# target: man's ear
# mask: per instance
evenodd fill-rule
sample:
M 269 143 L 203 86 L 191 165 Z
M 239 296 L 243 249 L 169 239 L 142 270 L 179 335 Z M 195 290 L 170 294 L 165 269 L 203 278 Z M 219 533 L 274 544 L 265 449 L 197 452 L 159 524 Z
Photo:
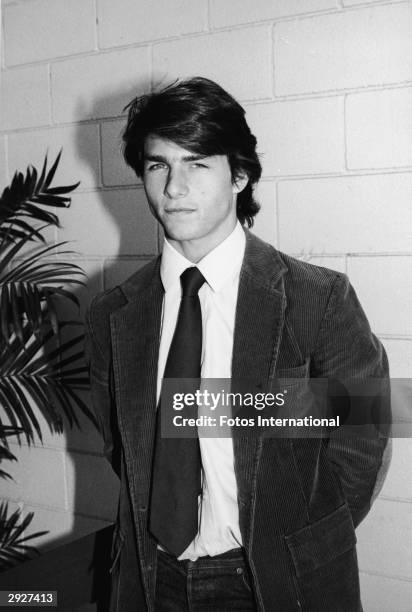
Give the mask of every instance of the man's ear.
M 239 193 L 245 188 L 248 183 L 249 179 L 249 177 L 246 173 L 241 171 L 237 175 L 232 182 L 233 186 L 233 192 L 235 193 Z

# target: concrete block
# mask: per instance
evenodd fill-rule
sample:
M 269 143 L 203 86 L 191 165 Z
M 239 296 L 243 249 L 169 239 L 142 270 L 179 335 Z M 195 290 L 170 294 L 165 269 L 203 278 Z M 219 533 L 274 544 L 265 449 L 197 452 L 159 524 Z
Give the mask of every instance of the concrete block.
M 108 520 L 114 520 L 116 516 L 119 490 L 119 481 L 106 458 L 72 452 L 66 455 L 66 468 L 68 491 L 68 507 L 76 514 L 80 513 L 92 517 Z
M 102 154 L 102 162 L 103 184 L 106 186 L 132 185 L 141 183 L 132 169 L 127 166 L 122 154 L 122 141 L 121 136 L 126 124 L 125 118 L 120 120 L 105 122 L 101 124 Z
M 33 249 L 42 249 L 42 246 L 40 242 L 37 242 L 35 246 L 33 243 L 28 243 L 21 249 L 19 253 L 19 257 L 16 257 L 13 261 L 13 265 L 21 261 L 29 254 L 34 253 Z M 50 246 L 56 242 L 56 233 L 57 231 L 55 226 L 51 225 L 45 228 L 41 233 L 44 238 L 45 242 Z M 44 208 L 51 212 L 55 213 L 57 208 L 48 206 Z M 46 261 L 50 259 L 54 260 L 55 258 L 53 254 L 51 254 L 50 257 L 46 257 L 44 261 Z M 61 212 L 57 211 L 59 217 L 60 213 Z
M 412 24 L 412 12 L 409 3 L 383 6 L 367 7 L 363 10 L 343 12 L 276 24 L 275 30 L 275 91 L 278 96 L 308 92 L 325 91 L 407 81 L 412 78 L 412 39 L 410 35 Z
M 107 259 L 105 262 L 104 279 L 105 290 L 118 285 L 131 276 L 150 261 L 153 258 L 143 258 L 141 259 L 131 258 L 129 259 Z
M 137 2 L 133 0 L 124 0 L 120 3 L 114 3 L 109 0 L 98 0 L 98 23 L 99 43 L 102 48 L 124 45 L 199 32 L 207 28 L 207 3 L 203 0 L 169 0 L 165 2 L 161 0 L 141 0 Z
M 412 335 L 412 320 L 410 314 L 412 310 L 412 256 L 378 256 L 376 257 L 348 257 L 348 274 L 358 294 L 360 300 L 369 318 L 373 330 L 378 334 L 399 335 Z
M 412 579 L 412 550 L 410 544 L 412 536 L 412 503 L 377 499 L 370 513 L 357 529 L 359 566 L 362 571 L 381 574 L 399 578 Z
M 178 77 L 203 76 L 216 81 L 238 99 L 255 99 L 272 97 L 271 40 L 271 30 L 267 25 L 228 32 L 218 33 L 156 44 L 153 49 L 154 83 L 168 84 Z
M 17 510 L 23 511 L 24 510 L 24 506 L 23 502 L 18 502 L 18 503 L 8 500 L 3 500 L 4 503 L 7 503 L 8 509 L 7 517 L 8 516 L 9 516 Z M 20 521 L 17 523 L 19 524 L 22 522 Z
M 412 595 L 412 582 L 379 575 L 368 574 L 360 572 L 361 593 L 362 603 L 364 612 L 387 612 L 391 610 L 396 610 L 399 612 L 408 612 Z
M 84 119 L 119 116 L 127 103 L 135 96 L 148 90 L 150 74 L 149 51 L 145 46 L 134 49 L 130 49 L 72 59 L 52 64 L 52 97 L 53 117 L 55 122 L 75 122 Z
M 7 170 L 6 144 L 6 140 L 5 137 L 0 137 L 0 193 L 9 182 L 9 176 Z
M 50 107 L 48 67 L 43 65 L 3 71 L 1 75 L 1 86 L 0 90 L 2 114 L 1 129 L 6 130 L 46 125 L 50 122 Z
M 323 253 L 337 253 L 391 251 L 397 252 L 410 249 L 410 238 L 405 228 L 412 225 L 412 210 L 410 204 L 412 196 L 412 173 L 367 176 L 281 181 L 278 186 L 278 200 L 280 247 L 288 252 L 296 252 L 302 249 L 306 252 Z
M 30 164 L 34 165 L 40 173 L 46 152 L 48 154 L 49 168 L 56 157 L 60 149 L 63 149 L 61 160 L 53 181 L 53 186 L 68 185 L 81 181 L 78 190 L 89 189 L 100 185 L 98 125 L 79 125 L 79 126 L 38 130 L 31 132 L 18 132 L 9 135 L 9 172 L 11 176 L 16 169 L 23 170 Z
M 58 231 L 58 240 L 73 240 L 73 248 L 82 255 L 105 256 L 128 255 L 148 255 L 157 253 L 157 224 L 150 212 L 142 189 L 129 190 L 107 191 L 79 194 L 74 197 L 72 203 L 72 209 L 61 213 L 61 221 L 62 229 Z M 93 233 L 89 232 L 91 222 L 93 226 Z
M 371 4 L 378 3 L 382 3 L 382 0 L 341 0 L 344 7 L 349 7 L 353 6 Z M 387 4 L 391 2 L 397 3 L 400 0 L 385 0 L 386 5 Z
M 38 0 L 33 2 L 16 3 L 5 8 L 4 13 L 4 34 L 5 56 L 6 65 L 10 66 L 93 50 L 95 46 L 95 17 L 93 0 L 72 0 L 68 2 L 64 0 Z
M 32 542 L 37 548 L 43 552 L 48 551 L 80 538 L 89 534 L 96 530 L 104 528 L 108 522 L 104 520 L 76 515 L 69 511 L 65 512 L 46 508 L 41 506 L 26 504 L 24 507 L 24 513 L 31 511 L 34 515 L 32 522 L 25 533 L 29 535 L 35 532 L 47 530 L 49 533 L 36 539 Z
M 382 341 L 385 347 L 388 357 L 391 376 L 397 378 L 406 378 L 410 377 L 412 369 L 412 340 L 406 340 L 383 338 Z
M 392 457 L 390 469 L 380 494 L 380 498 L 389 498 L 412 502 L 412 482 L 410 476 L 410 467 L 412 459 L 412 446 L 410 438 L 394 438 L 392 442 Z
M 7 464 L 7 470 L 15 481 L 2 481 L 2 497 L 16 501 L 20 501 L 38 504 L 65 510 L 67 506 L 65 480 L 64 457 L 62 452 L 51 449 L 34 447 L 18 446 L 10 442 L 10 450 L 17 457 L 18 461 Z
M 74 516 L 68 511 L 47 508 L 40 505 L 24 504 L 23 512 L 24 516 L 30 512 L 35 513 L 29 526 L 25 531 L 25 535 L 29 536 L 42 531 L 47 531 L 47 533 L 32 540 L 32 544 L 40 551 L 45 552 L 70 541 L 74 523 Z
M 257 2 L 253 0 L 243 0 L 240 2 L 237 0 L 211 0 L 210 9 L 211 21 L 212 27 L 226 27 L 239 24 L 279 18 L 337 8 L 337 4 L 336 0 L 269 0 Z
M 412 103 L 412 87 L 391 90 L 368 92 L 348 96 L 346 108 L 347 159 L 349 169 L 366 168 L 378 168 L 408 166 L 412 165 L 412 119 L 410 110 Z
M 346 269 L 346 264 L 345 257 L 339 256 L 314 256 L 309 253 L 304 253 L 299 258 L 311 264 L 327 268 L 336 271 L 345 273 Z
M 255 193 L 255 197 L 257 201 L 261 206 L 260 210 L 254 218 L 254 224 L 252 230 L 253 233 L 263 240 L 276 247 L 277 241 L 276 204 L 276 186 L 274 182 L 270 181 L 263 181 L 258 184 Z
M 340 171 L 344 168 L 343 100 L 338 97 L 321 99 L 277 102 L 257 105 L 247 105 L 247 120 L 258 141 L 257 149 L 261 157 L 264 176 L 294 175 Z

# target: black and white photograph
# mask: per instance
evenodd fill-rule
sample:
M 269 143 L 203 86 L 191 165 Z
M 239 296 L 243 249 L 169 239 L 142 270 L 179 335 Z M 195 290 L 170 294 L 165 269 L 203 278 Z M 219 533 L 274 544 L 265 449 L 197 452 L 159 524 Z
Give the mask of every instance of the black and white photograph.
M 412 0 L 1 0 L 0 154 L 0 608 L 50 607 L 64 612 L 408 612 L 412 594 Z

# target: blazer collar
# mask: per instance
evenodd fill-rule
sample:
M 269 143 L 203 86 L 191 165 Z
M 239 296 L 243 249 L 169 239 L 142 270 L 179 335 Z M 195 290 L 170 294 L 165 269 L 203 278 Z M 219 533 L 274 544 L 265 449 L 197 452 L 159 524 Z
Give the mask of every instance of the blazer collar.
M 257 284 L 263 287 L 267 287 L 269 291 L 278 291 L 283 292 L 283 282 L 282 280 L 284 273 L 288 270 L 280 254 L 274 247 L 263 241 L 246 229 L 244 229 L 246 237 L 246 247 L 244 260 L 242 268 L 242 272 L 254 278 Z
M 282 278 L 287 269 L 279 253 L 275 248 L 261 240 L 248 230 L 243 228 L 246 236 L 246 246 L 244 259 L 242 264 L 241 277 L 248 277 L 254 280 L 255 285 L 273 292 L 279 291 L 284 292 Z M 161 254 L 142 269 L 137 272 L 121 285 L 121 289 L 127 300 L 132 302 L 141 297 L 141 292 L 151 288 L 156 292 L 158 290 L 162 292 L 163 289 L 160 277 L 160 270 Z
M 158 256 L 124 282 L 120 287 L 128 302 L 133 302 L 145 296 L 147 291 L 151 292 L 152 291 L 160 296 L 163 292 L 163 289 L 160 276 L 160 269 L 161 255 Z

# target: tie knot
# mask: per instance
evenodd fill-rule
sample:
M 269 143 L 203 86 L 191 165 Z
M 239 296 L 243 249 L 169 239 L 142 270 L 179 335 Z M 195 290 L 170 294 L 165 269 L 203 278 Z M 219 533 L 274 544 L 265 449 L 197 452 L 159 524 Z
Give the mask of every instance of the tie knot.
M 205 279 L 197 267 L 189 267 L 181 274 L 180 278 L 182 290 L 182 297 L 192 297 L 197 295 L 199 290 L 204 283 Z

